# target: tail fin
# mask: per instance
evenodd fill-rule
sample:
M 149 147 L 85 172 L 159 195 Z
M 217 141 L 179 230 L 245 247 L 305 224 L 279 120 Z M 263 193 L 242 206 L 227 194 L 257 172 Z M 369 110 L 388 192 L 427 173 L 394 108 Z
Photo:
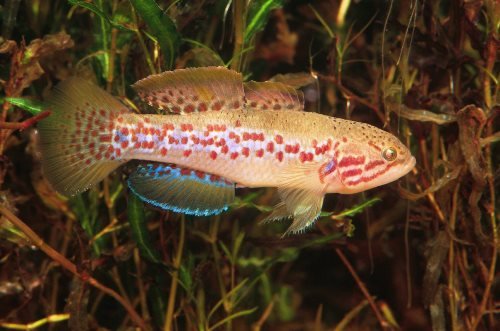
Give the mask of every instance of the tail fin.
M 47 105 L 52 114 L 38 124 L 43 171 L 45 175 L 57 191 L 67 196 L 74 195 L 87 189 L 102 180 L 111 172 L 126 161 L 120 159 L 120 151 L 113 148 L 113 134 L 116 122 L 120 120 L 120 115 L 129 112 L 127 108 L 112 96 L 95 85 L 78 78 L 71 78 L 57 85 L 47 101 Z

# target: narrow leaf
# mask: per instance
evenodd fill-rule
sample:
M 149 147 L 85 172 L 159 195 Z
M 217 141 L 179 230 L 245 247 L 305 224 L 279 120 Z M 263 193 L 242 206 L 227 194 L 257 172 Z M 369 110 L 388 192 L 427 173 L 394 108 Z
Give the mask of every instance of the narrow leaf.
M 166 15 L 154 0 L 130 0 L 133 6 L 146 23 L 153 35 L 158 41 L 164 56 L 167 68 L 171 69 L 173 66 L 176 54 L 180 44 L 181 39 L 174 23 L 167 14 Z
M 13 105 L 18 107 L 34 115 L 38 114 L 44 110 L 46 110 L 46 107 L 42 102 L 32 99 L 25 98 L 9 97 L 4 98 L 10 103 Z
M 343 211 L 341 213 L 337 214 L 334 215 L 333 212 L 322 212 L 320 216 L 330 216 L 335 219 L 342 219 L 346 217 L 352 217 L 362 212 L 364 209 L 369 207 L 382 200 L 379 198 L 373 198 L 371 199 L 370 199 Z
M 258 0 L 252 2 L 249 9 L 247 20 L 248 24 L 246 28 L 245 35 L 245 42 L 247 42 L 258 32 L 264 28 L 269 18 L 269 16 L 272 10 L 282 7 L 283 0 Z
M 144 209 L 142 201 L 137 198 L 134 194 L 130 194 L 128 201 L 128 219 L 134 241 L 135 241 L 140 251 L 141 255 L 152 262 L 161 263 L 160 257 L 157 251 L 153 247 L 146 225 Z

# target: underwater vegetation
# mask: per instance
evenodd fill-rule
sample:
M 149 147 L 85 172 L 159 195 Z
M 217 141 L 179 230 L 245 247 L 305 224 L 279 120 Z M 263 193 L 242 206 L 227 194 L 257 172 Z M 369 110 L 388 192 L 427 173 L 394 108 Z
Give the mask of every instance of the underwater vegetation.
M 129 330 L 493 330 L 499 328 L 500 296 L 498 265 L 498 181 L 500 173 L 499 84 L 500 5 L 494 0 L 387 1 L 215 0 L 183 1 L 137 0 L 5 0 L 0 6 L 2 33 L 0 41 L 0 96 L 2 104 L 0 127 L 0 330 Z M 54 182 L 54 169 L 42 168 L 45 149 L 39 142 L 48 126 L 65 126 L 67 118 L 58 115 L 51 94 L 59 82 L 91 82 L 70 85 L 78 92 L 74 103 L 116 96 L 111 102 L 131 110 L 131 116 L 172 116 L 131 85 L 146 77 L 170 70 L 217 66 L 221 72 L 239 72 L 242 81 L 285 83 L 290 94 L 303 97 L 306 116 L 323 119 L 318 114 L 370 124 L 396 136 L 416 159 L 416 166 L 398 181 L 353 194 L 329 194 L 321 201 L 318 221 L 284 235 L 292 220 L 260 223 L 274 211 L 280 196 L 273 187 L 239 188 L 224 213 L 208 216 L 185 215 L 143 203 L 141 192 L 128 187 L 148 169 L 138 159 L 121 165 L 83 193 L 65 196 L 58 193 L 82 192 L 89 169 L 64 172 L 63 185 L 68 177 L 83 185 L 67 192 Z M 276 117 L 283 128 L 292 117 L 284 110 Z M 359 124 L 351 135 L 368 136 L 367 125 Z M 313 137 L 320 132 L 318 125 L 302 125 Z M 276 85 L 246 84 L 256 90 Z M 394 150 L 383 151 L 384 158 L 392 160 Z M 264 167 L 248 180 L 270 172 Z M 306 165 L 309 157 L 306 152 L 297 156 Z M 327 173 L 335 165 L 326 162 Z

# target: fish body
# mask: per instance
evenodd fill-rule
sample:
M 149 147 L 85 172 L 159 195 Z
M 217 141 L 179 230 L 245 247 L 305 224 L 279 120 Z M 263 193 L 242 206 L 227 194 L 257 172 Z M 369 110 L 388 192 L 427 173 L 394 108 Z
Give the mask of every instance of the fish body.
M 75 79 L 63 83 L 49 100 L 55 115 L 39 125 L 44 168 L 46 174 L 57 190 L 67 195 L 78 193 L 99 181 L 118 166 L 130 160 L 142 160 L 150 162 L 139 166 L 129 179 L 129 187 L 142 199 L 161 208 L 197 215 L 210 215 L 224 211 L 234 198 L 234 187 L 277 187 L 282 201 L 267 219 L 295 218 L 289 232 L 299 232 L 311 225 L 320 213 L 324 195 L 328 193 L 355 193 L 390 182 L 404 175 L 414 167 L 415 160 L 405 146 L 394 136 L 370 125 L 303 111 L 303 99 L 300 92 L 283 84 L 271 82 L 243 82 L 239 74 L 223 68 L 200 68 L 173 71 L 149 77 L 134 85 L 140 97 L 156 108 L 172 111 L 181 115 L 153 115 L 132 113 L 107 93 L 88 83 Z

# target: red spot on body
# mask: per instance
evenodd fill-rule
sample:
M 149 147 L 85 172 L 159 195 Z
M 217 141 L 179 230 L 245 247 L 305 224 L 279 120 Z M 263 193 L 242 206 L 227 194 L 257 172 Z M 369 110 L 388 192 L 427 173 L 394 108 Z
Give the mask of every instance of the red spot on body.
M 123 127 L 124 128 L 121 128 L 120 132 L 122 133 L 120 134 L 127 136 L 129 133 L 129 131 L 127 127 Z
M 148 144 L 148 148 L 151 149 L 154 147 L 154 141 L 150 141 Z
M 210 154 L 210 158 L 214 160 L 217 158 L 217 153 L 215 151 L 211 151 Z
M 191 155 L 192 151 L 190 150 L 187 150 L 183 151 L 183 156 L 185 157 L 189 157 Z
M 160 151 L 161 154 L 164 158 L 167 154 L 167 149 L 164 147 L 162 147 Z
M 283 137 L 280 135 L 276 135 L 275 138 L 276 143 L 278 144 L 282 144 L 283 142 Z
M 181 175 L 186 176 L 187 176 L 191 175 L 191 170 L 189 169 L 183 168 L 182 167 L 180 171 Z
M 250 139 L 251 137 L 251 135 L 249 133 L 245 132 L 244 132 L 242 136 L 244 142 L 245 141 L 246 141 Z
M 237 152 L 232 152 L 230 156 L 232 160 L 234 160 L 238 157 L 239 153 Z
M 141 147 L 145 149 L 146 148 L 148 147 L 148 142 L 147 141 L 143 141 L 141 145 Z
M 285 153 L 291 153 L 292 151 L 292 146 L 287 144 L 285 147 Z
M 306 161 L 307 157 L 305 152 L 300 152 L 299 157 L 300 162 L 304 163 Z
M 192 104 L 189 104 L 184 107 L 184 112 L 189 113 L 190 113 L 194 112 L 195 108 Z
M 238 120 L 240 119 L 236 120 L 235 125 L 235 127 L 241 127 L 241 125 L 242 125 L 240 120 Z
M 182 137 L 181 140 L 182 145 L 183 144 L 187 144 L 188 142 L 188 137 Z
M 292 153 L 296 154 L 298 153 L 300 149 L 300 145 L 299 144 L 295 144 L 292 148 Z
M 126 149 L 128 146 L 129 142 L 127 141 L 122 141 L 121 143 L 121 147 L 122 149 Z
M 255 153 L 257 157 L 263 157 L 264 153 L 264 150 L 262 149 L 258 149 Z
M 203 179 L 205 178 L 205 173 L 200 171 L 195 171 L 195 174 L 198 178 Z
M 111 142 L 111 135 L 103 135 L 105 136 L 100 136 L 99 139 L 99 141 L 103 143 L 110 142 Z
M 347 138 L 346 137 L 342 137 L 342 140 L 345 144 L 347 142 Z
M 135 150 L 136 149 L 139 149 L 141 147 L 141 143 L 140 142 L 136 142 L 134 145 Z
M 270 153 L 273 153 L 274 151 L 274 143 L 271 141 L 267 143 L 266 147 L 266 151 Z
M 212 110 L 216 111 L 220 111 L 221 110 L 223 106 L 223 102 L 219 101 L 215 102 L 212 106 Z
M 313 153 L 308 152 L 306 156 L 307 156 L 306 160 L 309 161 L 313 161 L 314 157 Z
M 199 112 L 203 112 L 207 111 L 208 108 L 207 107 L 206 103 L 203 103 L 203 102 L 198 105 L 198 110 Z
M 249 148 L 247 147 L 243 147 L 242 150 L 242 155 L 245 155 L 243 156 L 248 157 L 250 152 Z
M 227 145 L 223 145 L 225 146 L 222 146 L 221 151 L 221 153 L 226 154 L 228 153 L 229 149 Z
M 193 135 L 192 134 L 191 138 L 193 142 L 193 144 L 199 144 L 200 140 L 197 136 Z
M 278 161 L 282 162 L 283 160 L 283 153 L 284 152 L 280 151 L 276 153 L 276 157 Z

